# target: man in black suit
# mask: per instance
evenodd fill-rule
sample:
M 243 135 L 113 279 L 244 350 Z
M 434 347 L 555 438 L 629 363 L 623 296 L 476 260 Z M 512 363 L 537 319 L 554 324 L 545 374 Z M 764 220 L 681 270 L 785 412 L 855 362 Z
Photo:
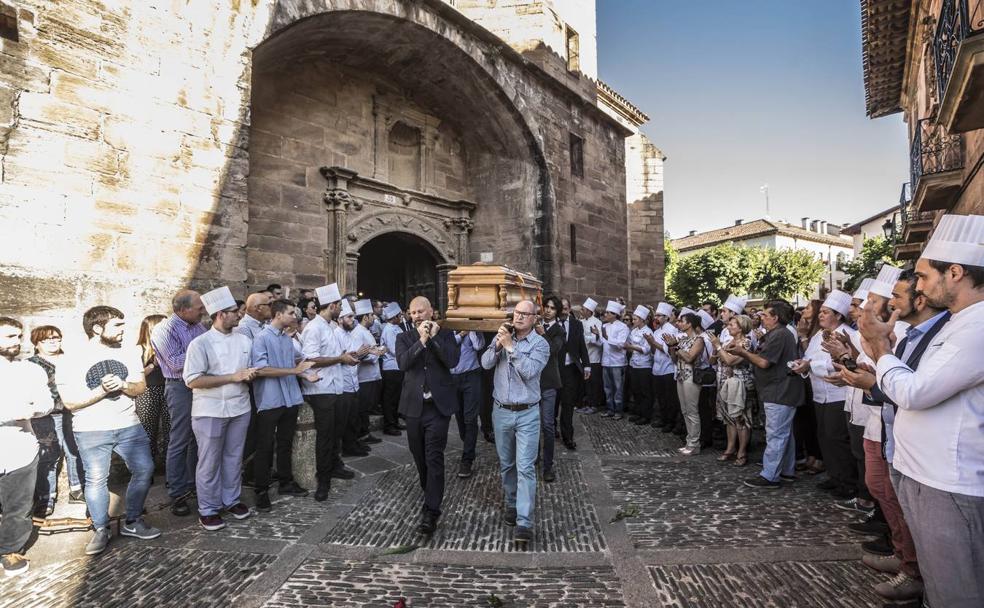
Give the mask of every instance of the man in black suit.
M 569 299 L 563 297 L 561 313 L 558 318 L 566 337 L 558 358 L 562 384 L 560 397 L 559 420 L 560 433 L 565 447 L 570 450 L 576 450 L 576 443 L 574 439 L 573 414 L 575 407 L 581 403 L 584 393 L 584 383 L 590 377 L 591 368 L 584 336 L 584 330 L 581 321 L 571 315 L 571 307 Z
M 419 534 L 430 535 L 435 530 L 444 493 L 444 455 L 450 418 L 458 409 L 457 394 L 449 371 L 459 362 L 460 351 L 452 331 L 442 328 L 432 320 L 434 312 L 428 299 L 419 295 L 410 302 L 409 313 L 415 326 L 398 336 L 396 346 L 396 358 L 400 369 L 404 375 L 399 411 L 406 419 L 408 445 L 418 470 L 419 480 L 425 494 L 421 524 L 416 529 Z

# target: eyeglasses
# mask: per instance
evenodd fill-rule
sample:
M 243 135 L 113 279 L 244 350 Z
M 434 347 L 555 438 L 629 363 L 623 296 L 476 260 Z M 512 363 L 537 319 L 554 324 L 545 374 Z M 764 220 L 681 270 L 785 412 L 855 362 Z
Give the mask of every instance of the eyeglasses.
M 57 336 L 53 337 L 50 337 L 40 340 L 40 342 L 61 342 L 63 337 Z
M 524 318 L 531 317 L 535 316 L 535 313 L 530 312 L 514 311 L 513 315 L 519 318 Z

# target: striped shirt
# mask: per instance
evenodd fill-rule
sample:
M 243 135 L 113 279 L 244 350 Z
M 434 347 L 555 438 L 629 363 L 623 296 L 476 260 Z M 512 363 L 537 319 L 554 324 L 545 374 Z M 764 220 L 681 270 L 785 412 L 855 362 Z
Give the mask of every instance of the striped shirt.
M 206 332 L 206 328 L 200 323 L 189 324 L 173 313 L 165 320 L 157 325 L 152 332 L 151 341 L 155 351 L 155 359 L 164 377 L 168 379 L 182 379 L 184 365 L 187 349 L 192 340 Z

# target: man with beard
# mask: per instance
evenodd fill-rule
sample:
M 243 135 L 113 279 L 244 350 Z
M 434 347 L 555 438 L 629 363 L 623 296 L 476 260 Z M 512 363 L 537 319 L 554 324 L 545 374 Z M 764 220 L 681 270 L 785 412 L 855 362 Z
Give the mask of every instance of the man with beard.
M 38 462 L 39 445 L 30 425 L 31 418 L 48 414 L 54 405 L 46 374 L 39 366 L 15 360 L 20 353 L 24 329 L 19 321 L 8 317 L 0 317 L 0 379 L 7 392 L 0 410 L 0 474 L 0 502 L 3 508 L 3 516 L 0 520 L 0 559 L 5 575 L 14 576 L 27 572 L 30 562 L 20 553 L 32 533 L 31 515 Z
M 110 540 L 108 480 L 112 453 L 116 452 L 123 460 L 131 474 L 125 497 L 126 508 L 124 524 L 120 526 L 120 534 L 146 540 L 160 536 L 160 531 L 145 524 L 142 515 L 154 468 L 148 436 L 135 412 L 135 398 L 146 390 L 141 354 L 136 347 L 123 347 L 124 329 L 124 314 L 112 306 L 95 306 L 83 314 L 83 329 L 90 340 L 84 347 L 68 355 L 56 371 L 57 386 L 65 407 L 73 412 L 73 428 L 85 474 L 85 499 L 95 533 L 85 549 L 87 555 L 99 554 L 105 550 Z
M 342 443 L 342 456 L 351 457 L 369 456 L 371 447 L 360 439 L 361 431 L 361 419 L 358 393 L 359 389 L 358 369 L 360 360 L 370 352 L 370 346 L 361 343 L 355 331 L 357 324 L 353 307 L 348 299 L 343 297 L 335 331 L 340 344 L 344 350 L 354 357 L 356 362 L 351 365 L 343 365 L 343 399 L 346 415 Z

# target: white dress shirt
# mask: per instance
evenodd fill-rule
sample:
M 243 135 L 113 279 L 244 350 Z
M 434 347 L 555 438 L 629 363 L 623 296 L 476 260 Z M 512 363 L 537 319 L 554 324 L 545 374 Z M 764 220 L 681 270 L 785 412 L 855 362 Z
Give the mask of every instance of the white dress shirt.
M 652 348 L 645 337 L 646 335 L 653 336 L 653 331 L 646 326 L 639 328 L 631 328 L 628 342 L 635 346 L 642 348 L 642 352 L 632 351 L 630 358 L 629 363 L 632 368 L 641 368 L 650 369 L 653 364 Z
M 38 454 L 38 442 L 32 428 L 30 418 L 45 415 L 52 410 L 54 404 L 46 372 L 38 365 L 25 361 L 9 361 L 4 357 L 0 357 L 0 383 L 4 388 L 5 395 L 0 410 L 0 474 L 5 474 L 22 468 L 30 464 Z
M 305 359 L 336 357 L 342 356 L 343 350 L 334 331 L 334 327 L 319 314 L 306 325 L 301 335 L 302 353 Z M 339 395 L 343 393 L 343 364 L 336 364 L 315 369 L 321 378 L 314 383 L 302 378 L 302 393 L 306 395 L 317 394 L 330 394 Z
M 652 353 L 653 359 L 652 375 L 661 376 L 669 374 L 675 374 L 677 367 L 669 355 L 669 350 L 663 337 L 664 334 L 675 336 L 679 335 L 679 331 L 671 323 L 666 322 L 658 331 L 654 332 L 654 337 L 657 343 L 661 345 L 663 349 L 655 348 Z
M 345 330 L 340 324 L 336 324 L 334 328 L 339 344 L 345 352 L 350 352 L 357 351 L 361 345 L 361 341 L 357 340 L 354 329 L 350 331 Z M 358 391 L 359 387 L 358 369 L 359 365 L 348 365 L 342 364 L 343 392 L 348 393 L 354 393 Z
M 357 378 L 359 383 L 370 382 L 382 379 L 379 363 L 379 355 L 370 353 L 361 359 L 357 369 Z M 377 342 L 369 329 L 358 323 L 351 333 L 351 338 L 354 348 L 351 350 L 357 350 L 363 345 L 367 345 L 371 347 L 377 347 Z
M 622 367 L 626 366 L 626 351 L 624 346 L 629 337 L 630 331 L 628 327 L 620 320 L 616 320 L 612 322 L 604 324 L 606 338 L 602 337 L 602 343 L 603 349 L 601 362 L 603 367 Z
M 600 335 L 595 335 L 590 329 L 595 326 L 600 334 L 602 323 L 597 317 L 592 316 L 587 319 L 581 321 L 583 326 L 584 339 L 587 349 L 590 364 L 598 364 L 602 362 L 603 347 L 602 346 Z
M 811 339 L 804 354 L 804 358 L 809 360 L 810 368 L 808 374 L 813 390 L 813 401 L 820 404 L 846 401 L 847 393 L 847 387 L 837 387 L 823 378 L 836 372 L 830 355 L 822 349 L 823 331 L 818 331 Z M 845 333 L 852 338 L 855 331 L 845 324 L 835 329 L 835 333 Z
M 984 363 L 984 342 L 980 339 L 984 332 L 984 302 L 979 302 L 956 313 L 926 347 L 917 370 L 913 372 L 892 354 L 880 358 L 877 365 L 877 377 L 880 388 L 898 407 L 894 426 L 895 448 L 893 466 L 903 474 L 919 482 L 939 490 L 984 498 Z
M 232 332 L 225 334 L 213 328 L 192 340 L 188 347 L 183 373 L 183 379 L 186 384 L 202 376 L 218 376 L 232 374 L 249 368 L 252 345 L 252 340 L 243 334 Z M 236 382 L 206 389 L 193 389 L 193 396 L 191 413 L 192 417 L 205 417 L 230 418 L 250 412 L 249 385 L 244 382 Z

